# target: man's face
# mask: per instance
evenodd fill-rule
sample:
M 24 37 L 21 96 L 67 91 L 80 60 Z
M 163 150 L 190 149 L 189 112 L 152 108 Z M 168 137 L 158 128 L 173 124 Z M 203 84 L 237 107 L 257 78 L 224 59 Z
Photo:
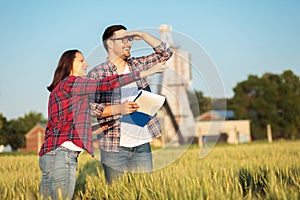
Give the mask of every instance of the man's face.
M 111 37 L 112 43 L 112 50 L 114 54 L 118 57 L 123 57 L 121 58 L 125 59 L 131 56 L 130 52 L 132 44 L 132 41 L 130 41 L 126 38 L 124 38 L 124 34 L 126 33 L 126 30 L 117 30 L 119 31 L 115 31 L 113 36 Z

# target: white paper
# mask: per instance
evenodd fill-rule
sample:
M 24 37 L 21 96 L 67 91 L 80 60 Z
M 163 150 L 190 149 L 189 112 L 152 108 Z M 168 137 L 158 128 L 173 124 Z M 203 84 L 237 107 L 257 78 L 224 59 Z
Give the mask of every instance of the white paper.
M 160 95 L 143 90 L 141 90 L 141 94 L 139 96 L 135 101 L 139 106 L 139 109 L 136 111 L 142 112 L 151 116 L 154 116 L 162 106 L 165 100 L 165 97 Z

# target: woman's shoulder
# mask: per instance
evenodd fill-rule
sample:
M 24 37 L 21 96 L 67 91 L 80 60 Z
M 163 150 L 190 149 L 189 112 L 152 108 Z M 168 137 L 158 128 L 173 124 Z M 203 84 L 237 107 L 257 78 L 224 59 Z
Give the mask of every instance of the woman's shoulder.
M 79 81 L 81 80 L 77 78 L 79 77 L 75 76 L 72 75 L 70 76 L 65 77 L 62 81 L 59 81 L 61 82 L 57 85 L 59 85 L 60 90 L 67 90 L 67 91 L 71 88 L 73 87 L 74 83 L 78 82 Z

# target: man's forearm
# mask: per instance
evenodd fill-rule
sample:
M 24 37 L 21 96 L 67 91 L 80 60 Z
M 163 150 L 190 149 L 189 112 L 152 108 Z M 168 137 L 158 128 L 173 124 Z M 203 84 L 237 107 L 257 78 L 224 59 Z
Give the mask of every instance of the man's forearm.
M 130 31 L 126 33 L 125 36 L 133 36 L 134 38 L 134 40 L 143 40 L 152 47 L 154 48 L 160 45 L 162 41 L 159 39 L 153 36 L 152 35 L 145 32 L 137 31 Z
M 143 32 L 141 38 L 142 36 L 142 39 L 152 47 L 154 48 L 160 45 L 162 41 L 159 39 L 145 32 Z
M 139 107 L 137 103 L 135 102 L 130 101 L 126 101 L 121 104 L 115 105 L 110 105 L 106 106 L 101 115 L 97 117 L 107 117 L 115 115 L 120 114 L 124 115 L 129 114 L 138 110 Z
M 102 116 L 97 116 L 100 117 L 104 117 L 102 118 L 112 116 L 118 114 L 122 113 L 121 112 L 121 105 L 107 105 L 103 111 L 101 115 Z

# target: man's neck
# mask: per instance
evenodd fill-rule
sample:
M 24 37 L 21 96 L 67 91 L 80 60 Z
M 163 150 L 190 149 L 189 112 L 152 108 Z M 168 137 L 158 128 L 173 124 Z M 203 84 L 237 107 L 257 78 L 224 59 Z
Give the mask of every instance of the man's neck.
M 123 73 L 125 69 L 127 64 L 126 60 L 120 57 L 116 58 L 117 57 L 111 57 L 109 56 L 108 58 L 110 62 L 114 64 L 117 68 L 117 72 L 119 73 Z

